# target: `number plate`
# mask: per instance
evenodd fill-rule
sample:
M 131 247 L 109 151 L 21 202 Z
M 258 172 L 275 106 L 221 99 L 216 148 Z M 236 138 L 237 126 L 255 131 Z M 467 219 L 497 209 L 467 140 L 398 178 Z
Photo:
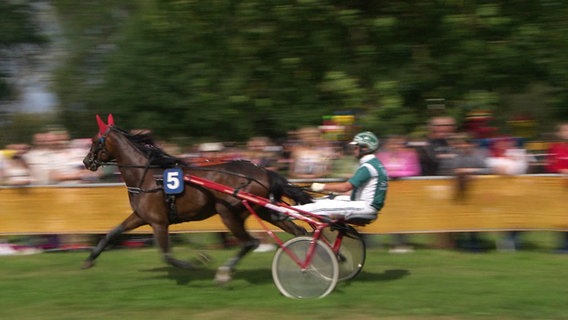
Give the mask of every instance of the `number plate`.
M 166 169 L 163 174 L 164 188 L 166 194 L 179 194 L 184 191 L 183 170 L 176 168 L 172 169 Z

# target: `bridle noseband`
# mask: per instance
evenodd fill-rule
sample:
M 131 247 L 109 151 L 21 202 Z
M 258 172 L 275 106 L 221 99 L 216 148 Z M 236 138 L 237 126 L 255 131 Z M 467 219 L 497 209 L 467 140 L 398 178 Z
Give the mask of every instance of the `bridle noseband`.
M 95 168 L 99 168 L 100 166 L 112 164 L 117 164 L 113 161 L 100 161 L 100 152 L 104 152 L 109 155 L 108 149 L 107 151 L 105 144 L 108 134 L 113 127 L 109 126 L 103 134 L 99 134 L 98 143 L 97 141 L 95 147 L 89 154 L 88 162 L 90 166 L 95 166 Z

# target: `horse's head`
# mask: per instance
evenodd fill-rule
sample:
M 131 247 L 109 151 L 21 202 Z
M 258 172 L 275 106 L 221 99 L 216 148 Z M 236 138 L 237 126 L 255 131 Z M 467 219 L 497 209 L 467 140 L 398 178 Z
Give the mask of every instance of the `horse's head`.
M 111 130 L 114 125 L 114 122 L 112 114 L 108 114 L 107 124 L 97 115 L 96 117 L 99 128 L 99 132 L 97 134 L 92 140 L 92 144 L 88 153 L 83 160 L 83 163 L 88 170 L 95 171 L 103 164 L 114 160 L 114 157 L 109 149 L 106 144 L 107 142 L 107 137 Z

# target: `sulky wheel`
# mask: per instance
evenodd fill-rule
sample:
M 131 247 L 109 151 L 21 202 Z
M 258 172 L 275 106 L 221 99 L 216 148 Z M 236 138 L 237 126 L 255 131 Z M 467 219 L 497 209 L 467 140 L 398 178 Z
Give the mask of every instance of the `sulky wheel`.
M 300 236 L 291 239 L 284 243 L 282 247 L 275 254 L 272 265 L 272 273 L 275 284 L 281 293 L 287 297 L 300 299 L 315 298 L 322 298 L 333 291 L 338 281 L 339 271 L 338 263 L 335 255 L 329 246 L 320 240 L 314 242 L 314 238 L 307 236 Z M 309 258 L 308 253 L 312 244 L 314 249 L 310 263 L 303 267 L 300 266 Z
M 342 234 L 341 244 L 337 253 L 337 257 L 339 268 L 339 280 L 350 280 L 359 274 L 364 265 L 366 257 L 366 248 L 365 243 L 361 235 L 353 228 L 347 225 L 346 228 L 337 229 L 333 230 L 329 228 L 324 229 L 322 234 L 328 244 L 332 247 L 339 234 Z

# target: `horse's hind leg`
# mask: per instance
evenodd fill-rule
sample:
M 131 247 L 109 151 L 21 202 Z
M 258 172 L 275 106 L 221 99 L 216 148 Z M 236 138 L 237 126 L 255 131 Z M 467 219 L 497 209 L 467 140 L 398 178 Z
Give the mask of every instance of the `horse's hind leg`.
M 144 221 L 133 212 L 130 216 L 125 219 L 122 223 L 113 229 L 99 241 L 95 248 L 92 249 L 89 256 L 82 265 L 82 269 L 86 269 L 91 268 L 94 264 L 94 262 L 97 258 L 107 246 L 107 245 L 115 240 L 123 233 L 134 229 L 146 224 Z

